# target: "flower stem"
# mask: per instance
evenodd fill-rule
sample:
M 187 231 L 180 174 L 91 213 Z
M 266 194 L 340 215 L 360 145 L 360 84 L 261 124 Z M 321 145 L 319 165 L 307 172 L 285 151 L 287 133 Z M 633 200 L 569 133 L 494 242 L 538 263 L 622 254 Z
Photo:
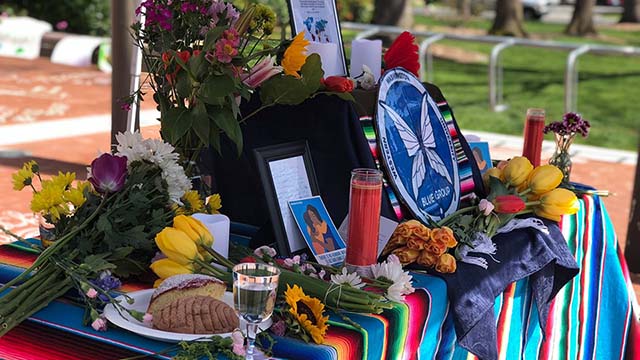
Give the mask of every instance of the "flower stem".
M 470 206 L 458 210 L 446 217 L 437 222 L 438 227 L 439 226 L 443 226 L 447 224 L 450 220 L 460 215 L 474 210 L 478 207 L 476 206 Z

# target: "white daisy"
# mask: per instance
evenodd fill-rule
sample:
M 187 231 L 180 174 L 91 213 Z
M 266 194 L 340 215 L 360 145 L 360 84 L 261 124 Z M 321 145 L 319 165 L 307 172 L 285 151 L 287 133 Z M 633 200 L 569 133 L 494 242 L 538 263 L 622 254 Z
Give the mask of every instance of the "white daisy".
M 372 266 L 372 271 L 374 278 L 391 282 L 392 284 L 387 290 L 386 297 L 390 300 L 399 302 L 404 301 L 404 295 L 412 293 L 415 291 L 411 283 L 412 277 L 409 273 L 403 270 L 402 265 L 397 257 L 392 254 L 387 259 L 385 262 L 379 263 Z
M 331 280 L 334 284 L 341 285 L 348 285 L 352 287 L 360 289 L 365 285 L 360 277 L 357 273 L 348 273 L 346 267 L 343 267 L 341 274 L 335 274 L 331 275 Z

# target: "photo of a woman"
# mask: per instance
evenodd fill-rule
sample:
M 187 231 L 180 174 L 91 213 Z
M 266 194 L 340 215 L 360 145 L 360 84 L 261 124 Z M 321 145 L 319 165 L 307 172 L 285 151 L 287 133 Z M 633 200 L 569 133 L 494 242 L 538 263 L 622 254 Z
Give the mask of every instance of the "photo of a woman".
M 327 222 L 322 219 L 318 210 L 313 205 L 307 205 L 306 210 L 303 215 L 303 219 L 307 226 L 307 231 L 312 241 L 313 248 L 317 255 L 336 250 L 336 245 L 334 236 L 328 226 Z

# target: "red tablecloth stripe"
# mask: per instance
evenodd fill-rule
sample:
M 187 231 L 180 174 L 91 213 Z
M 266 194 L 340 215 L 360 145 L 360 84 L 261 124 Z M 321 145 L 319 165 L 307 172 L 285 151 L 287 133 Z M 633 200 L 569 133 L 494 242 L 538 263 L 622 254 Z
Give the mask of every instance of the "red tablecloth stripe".
M 0 359 L 8 360 L 109 360 L 120 359 L 135 356 L 139 354 L 86 338 L 83 338 L 35 323 L 26 321 L 0 338 Z

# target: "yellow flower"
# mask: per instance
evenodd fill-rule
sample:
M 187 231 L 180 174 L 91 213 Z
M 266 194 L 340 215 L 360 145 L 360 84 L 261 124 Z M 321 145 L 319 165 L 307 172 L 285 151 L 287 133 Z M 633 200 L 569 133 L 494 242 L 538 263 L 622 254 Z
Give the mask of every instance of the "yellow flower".
M 206 227 L 198 220 L 190 216 L 183 215 L 179 215 L 174 218 L 173 225 L 175 228 L 183 232 L 188 236 L 197 244 L 204 247 L 211 247 L 213 243 L 214 239 L 212 235 Z
M 529 187 L 534 194 L 543 194 L 552 190 L 558 187 L 562 181 L 563 177 L 563 174 L 561 170 L 555 166 L 551 165 L 543 165 L 535 168 L 531 173 L 528 180 Z
M 45 215 L 50 215 L 54 222 L 60 219 L 61 216 L 69 214 L 69 209 L 63 197 L 63 189 L 51 183 L 44 182 L 42 190 L 34 195 L 31 202 L 31 210 L 34 212 L 41 212 Z
M 165 279 L 169 277 L 174 275 L 185 274 L 190 274 L 194 272 L 193 266 L 189 265 L 183 265 L 176 262 L 167 258 L 166 258 L 155 261 L 149 266 L 155 274 L 162 279 Z
M 57 176 L 53 176 L 50 180 L 54 185 L 59 187 L 63 189 L 68 189 L 71 184 L 72 184 L 76 177 L 76 173 L 71 173 L 69 172 L 63 173 L 59 171 Z
M 298 72 L 304 64 L 306 60 L 306 48 L 310 42 L 304 38 L 305 34 L 304 31 L 297 34 L 293 39 L 291 43 L 284 53 L 283 59 L 281 63 L 285 74 L 300 78 Z
M 508 163 L 503 170 L 504 179 L 507 183 L 509 185 L 516 187 L 518 187 L 527 180 L 529 175 L 533 169 L 533 166 L 530 162 L 526 157 L 513 157 Z
M 65 202 L 69 202 L 72 203 L 75 208 L 78 208 L 83 205 L 86 200 L 83 193 L 80 189 L 76 188 L 72 188 L 63 193 L 63 198 Z
M 32 183 L 32 179 L 34 175 L 39 173 L 39 165 L 33 160 L 32 160 L 23 164 L 22 168 L 12 175 L 13 183 L 13 190 L 21 191 L 25 186 L 30 186 Z
M 489 191 L 490 189 L 490 177 L 494 177 L 499 179 L 500 181 L 504 181 L 504 178 L 502 170 L 496 167 L 495 167 L 488 169 L 483 175 L 483 182 L 486 190 Z
M 207 203 L 206 207 L 208 211 L 208 213 L 213 214 L 220 214 L 219 210 L 220 210 L 222 206 L 221 202 L 221 198 L 219 194 L 214 194 L 208 197 L 207 196 L 206 203 Z
M 457 265 L 455 257 L 447 253 L 446 253 L 442 255 L 441 255 L 438 260 L 435 266 L 435 270 L 441 273 L 453 273 L 456 271 Z
M 161 252 L 170 259 L 182 265 L 192 264 L 196 259 L 200 259 L 201 257 L 198 252 L 198 249 L 196 244 L 188 235 L 181 231 L 172 227 L 167 227 L 155 236 L 155 241 Z
M 186 192 L 182 198 L 186 212 L 190 214 L 202 212 L 204 208 L 204 203 L 200 197 L 199 193 L 195 190 L 191 190 Z
M 285 299 L 289 307 L 289 312 L 300 325 L 307 334 L 309 334 L 315 343 L 319 344 L 323 343 L 326 332 L 328 328 L 327 321 L 329 317 L 323 315 L 325 305 L 319 299 L 308 296 L 304 292 L 297 284 L 291 287 L 288 284 L 285 293 Z
M 533 209 L 536 215 L 555 221 L 560 221 L 562 215 L 568 215 L 575 214 L 579 209 L 579 203 L 577 198 L 573 192 L 563 188 L 557 188 L 540 196 L 540 204 Z

